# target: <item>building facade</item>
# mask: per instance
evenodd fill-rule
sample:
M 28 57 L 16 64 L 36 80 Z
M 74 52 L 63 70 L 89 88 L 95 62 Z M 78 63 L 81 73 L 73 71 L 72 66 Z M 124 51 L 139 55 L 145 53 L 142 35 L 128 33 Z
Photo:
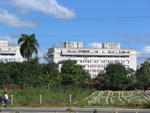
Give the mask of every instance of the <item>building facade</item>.
M 64 47 L 65 48 L 50 48 L 48 51 L 48 59 L 50 63 L 57 63 L 61 61 L 69 60 L 73 60 L 77 61 L 77 64 L 82 65 L 85 70 L 86 71 L 90 74 L 92 78 L 96 77 L 99 73 L 105 69 L 108 64 L 113 63 L 119 63 L 123 64 L 126 68 L 131 68 L 134 70 L 136 70 L 137 65 L 136 56 L 136 50 L 132 49 L 124 49 L 120 48 L 120 44 L 118 43 L 102 43 L 102 48 L 83 48 L 83 43 L 79 42 L 65 42 Z
M 5 62 L 5 63 L 8 62 L 20 62 L 24 61 L 24 58 L 21 56 L 20 51 L 20 47 L 16 46 L 8 46 L 8 41 L 6 40 L 0 40 L 0 61 Z

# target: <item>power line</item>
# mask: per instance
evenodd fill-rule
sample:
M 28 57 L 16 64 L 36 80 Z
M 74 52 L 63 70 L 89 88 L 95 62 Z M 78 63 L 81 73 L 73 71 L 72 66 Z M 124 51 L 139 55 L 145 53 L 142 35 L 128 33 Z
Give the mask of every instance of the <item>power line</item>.
M 135 20 L 133 21 L 137 20 L 139 21 L 150 20 L 150 16 L 121 16 L 117 17 L 80 17 L 72 19 L 60 19 L 52 18 L 54 19 L 50 18 L 23 18 L 20 22 L 16 21 L 12 21 L 14 22 L 12 23 L 21 24 L 28 22 L 33 22 L 46 23 L 50 23 L 65 22 L 102 22 L 112 20 L 128 21 Z M 11 22 L 7 21 L 3 20 L 3 23 L 9 23 Z
M 43 21 L 61 21 L 76 20 L 105 20 L 120 19 L 150 19 L 150 16 L 120 16 L 118 17 L 80 17 L 72 19 L 60 19 L 52 18 L 54 19 L 50 18 L 33 18 L 31 19 L 27 18 L 29 19 L 25 18 L 22 20 L 29 21 L 27 20 L 40 21 L 38 20 Z

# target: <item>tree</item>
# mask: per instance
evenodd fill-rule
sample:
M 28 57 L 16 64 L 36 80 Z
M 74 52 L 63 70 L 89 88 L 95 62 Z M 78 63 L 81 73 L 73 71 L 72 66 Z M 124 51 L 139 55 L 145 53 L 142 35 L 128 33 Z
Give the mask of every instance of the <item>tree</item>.
M 43 64 L 39 64 L 38 60 L 36 57 L 35 59 L 31 59 L 27 61 L 24 61 L 22 64 L 22 68 L 20 69 L 22 73 L 21 74 L 19 78 L 20 85 L 21 84 L 28 84 L 34 86 L 41 86 L 42 81 L 38 78 L 43 75 L 44 75 L 44 68 Z
M 13 83 L 10 81 L 12 81 L 10 77 L 9 76 L 8 69 L 7 71 L 6 64 L 2 62 L 0 62 L 0 85 Z
M 36 41 L 35 34 L 28 35 L 26 34 L 21 34 L 21 38 L 19 38 L 18 43 L 19 45 L 20 43 L 20 52 L 23 57 L 24 58 L 28 60 L 31 58 L 33 53 L 35 53 L 37 57 L 38 51 L 37 49 L 39 46 L 37 39 Z
M 150 87 L 150 60 L 149 59 L 143 63 L 140 68 L 140 69 L 137 70 L 136 74 L 136 78 L 138 86 L 137 88 L 144 89 L 146 89 Z
M 126 89 L 127 86 L 129 82 L 131 82 L 130 76 L 129 78 L 128 75 L 129 71 L 121 64 L 110 64 L 106 67 L 105 71 L 107 72 L 101 74 L 101 73 L 94 79 L 97 80 L 101 83 L 100 84 L 99 88 L 105 89 L 116 90 Z
M 62 65 L 61 71 L 62 75 L 62 84 L 65 85 L 83 85 L 86 80 L 87 82 L 90 78 L 89 74 L 85 72 L 85 71 L 81 65 L 77 65 L 76 62 L 77 61 L 70 60 L 66 60 L 68 61 L 64 61 Z
M 45 64 L 44 67 L 44 75 L 42 77 L 44 84 L 51 86 L 55 86 L 53 87 L 57 86 L 60 86 L 62 81 L 62 76 L 61 76 L 59 71 L 58 68 L 58 64 L 52 63 L 47 63 L 49 64 Z
M 10 84 L 19 84 L 18 78 L 19 80 L 21 73 L 21 69 L 23 68 L 22 63 L 16 62 L 8 62 L 8 64 L 7 62 L 5 67 L 7 70 L 7 72 L 9 76 L 7 77 L 9 77 L 11 81 Z
M 127 69 L 121 64 L 119 63 L 117 64 L 110 64 L 106 67 L 105 71 L 106 69 L 106 74 L 109 74 L 107 75 L 114 73 L 124 74 L 127 75 L 128 73 Z

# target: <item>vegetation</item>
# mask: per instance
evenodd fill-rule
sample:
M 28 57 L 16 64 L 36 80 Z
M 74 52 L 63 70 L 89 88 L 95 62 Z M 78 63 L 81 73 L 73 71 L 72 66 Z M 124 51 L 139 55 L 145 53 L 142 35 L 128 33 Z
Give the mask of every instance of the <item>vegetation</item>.
M 79 105 L 79 103 L 78 102 L 84 98 L 87 97 L 92 94 L 95 90 L 93 89 L 75 88 L 67 86 L 67 87 L 47 88 L 34 88 L 29 87 L 22 89 L 8 89 L 7 91 L 11 101 L 11 96 L 9 95 L 13 95 L 14 101 L 14 106 L 53 106 L 58 107 L 69 106 L 69 95 L 73 96 L 72 97 L 72 105 L 75 106 Z M 42 103 L 40 103 L 40 95 L 42 95 Z M 3 94 L 3 90 L 0 90 L 0 94 Z
M 127 91 L 98 91 L 94 89 L 82 88 L 75 88 L 68 86 L 64 86 L 66 87 L 48 88 L 34 88 L 29 87 L 22 89 L 7 89 L 8 94 L 10 97 L 10 101 L 12 98 L 13 97 L 9 95 L 13 95 L 14 102 L 14 106 L 40 106 L 59 107 L 69 107 L 69 95 L 71 95 L 72 99 L 71 106 L 78 107 L 101 107 L 105 106 L 112 107 L 131 107 L 129 106 L 136 107 L 144 107 L 148 108 L 148 107 L 150 104 L 150 91 L 146 90 L 145 91 L 141 90 Z M 0 94 L 3 94 L 3 90 L 0 90 Z M 42 103 L 40 100 L 40 94 L 42 98 Z
M 90 77 L 88 73 L 86 73 L 82 66 L 76 64 L 76 61 L 73 61 L 69 60 L 64 62 L 63 62 L 61 70 L 62 78 L 62 85 L 80 85 L 78 86 L 84 85 L 85 82 L 90 80 Z
M 76 86 L 84 86 L 84 82 L 90 79 L 89 75 L 86 73 L 85 72 L 83 68 L 75 63 L 74 61 L 67 61 L 63 63 L 62 67 L 63 71 L 61 72 L 59 72 L 58 68 L 58 64 L 52 64 L 54 63 L 48 64 L 40 64 L 37 58 L 33 59 L 31 59 L 27 61 L 25 61 L 21 63 L 16 62 L 4 63 L 1 62 L 0 65 L 0 80 L 1 78 L 0 86 L 2 86 L 4 84 L 17 84 L 22 86 L 23 87 L 29 85 L 27 86 L 38 87 L 58 87 L 62 85 L 63 86 L 71 86 L 69 85 Z M 68 62 L 73 64 L 68 64 L 70 65 L 69 68 L 67 68 Z M 71 72 L 66 72 L 66 71 L 70 71 Z
M 38 41 L 36 40 L 35 35 L 35 34 L 28 35 L 26 34 L 21 34 L 21 38 L 18 40 L 18 44 L 22 44 L 20 46 L 20 52 L 23 57 L 28 60 L 31 58 L 33 53 L 35 53 L 37 56 L 38 52 L 37 47 L 39 47 Z
M 59 64 L 54 64 L 50 63 L 46 64 L 40 64 L 37 57 L 36 59 L 31 59 L 27 61 L 25 61 L 21 63 L 16 62 L 12 62 L 6 63 L 0 62 L 0 86 L 3 86 L 3 84 L 9 84 L 13 85 L 15 84 L 19 85 L 23 87 L 29 85 L 27 86 L 38 87 L 55 87 L 66 86 L 79 87 L 84 88 L 90 86 L 87 84 L 85 86 L 85 83 L 90 83 L 90 82 L 95 83 L 99 83 L 91 87 L 103 90 L 125 90 L 144 89 L 148 89 L 150 86 L 150 69 L 150 62 L 146 61 L 146 62 L 142 64 L 141 68 L 138 69 L 134 76 L 131 76 L 128 70 L 123 65 L 119 64 L 109 64 L 106 68 L 105 72 L 99 74 L 96 78 L 92 79 L 90 77 L 84 70 L 82 66 L 76 64 L 76 62 L 74 61 L 69 60 L 62 63 L 61 73 L 58 69 Z
M 129 74 L 128 68 L 127 70 L 122 64 L 109 64 L 106 68 L 106 72 L 102 73 L 101 73 L 94 79 L 96 80 L 100 82 L 101 83 L 97 86 L 99 90 L 100 89 L 106 90 L 104 89 L 113 90 L 125 90 L 128 86 L 128 85 L 131 81 L 131 77 L 128 76 Z
M 140 69 L 137 70 L 136 75 L 136 81 L 137 79 L 136 84 L 138 87 L 136 88 L 141 89 L 146 89 L 150 88 L 150 60 L 148 60 L 142 64 Z

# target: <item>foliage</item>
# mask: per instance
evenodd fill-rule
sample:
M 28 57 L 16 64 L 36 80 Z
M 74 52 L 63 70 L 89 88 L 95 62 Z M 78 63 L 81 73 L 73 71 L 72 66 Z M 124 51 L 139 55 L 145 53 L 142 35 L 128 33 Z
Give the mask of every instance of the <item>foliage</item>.
M 100 83 L 98 87 L 99 88 L 103 89 L 116 90 L 122 90 L 126 89 L 128 83 L 132 81 L 131 80 L 129 76 L 128 78 L 128 70 L 121 64 L 110 64 L 106 67 L 105 71 L 107 72 L 101 74 L 101 72 L 95 79 L 96 81 L 97 79 Z
M 6 64 L 2 62 L 0 62 L 0 85 L 8 83 L 11 83 L 11 80 L 9 76 L 7 75 L 9 75 L 8 72 L 7 67 L 6 69 Z
M 45 82 L 43 83 L 46 84 L 47 84 L 51 86 L 51 87 L 54 86 L 60 86 L 62 81 L 62 77 L 58 69 L 58 65 L 53 63 L 48 63 L 50 64 L 45 64 L 44 67 L 44 74 L 42 78 L 42 80 L 43 78 Z
M 64 71 L 61 74 L 58 69 L 58 64 L 48 63 L 50 64 L 39 64 L 38 59 L 36 58 L 34 59 L 30 59 L 21 63 L 14 62 L 6 63 L 0 63 L 0 80 L 1 80 L 0 84 L 1 86 L 4 84 L 18 84 L 22 86 L 26 86 L 39 87 L 45 86 L 46 87 L 54 87 L 64 85 L 84 85 L 84 82 L 90 78 L 88 74 L 87 74 L 81 66 L 73 64 L 69 66 L 69 70 L 68 68 L 68 64 L 66 63 L 63 66 Z M 68 70 L 70 72 L 64 72 Z M 67 62 L 69 61 L 65 61 Z
M 143 63 L 139 69 L 137 70 L 136 74 L 136 78 L 138 87 L 136 88 L 142 89 L 146 89 L 150 87 L 150 62 L 148 59 L 147 61 Z
M 66 61 L 64 61 L 62 65 L 61 71 L 62 75 L 62 85 L 84 85 L 84 82 L 90 80 L 90 78 L 89 74 L 85 72 L 85 71 L 81 65 L 77 65 L 76 62 L 77 61 L 68 60 Z
M 28 60 L 31 58 L 33 53 L 37 54 L 36 55 L 37 57 L 38 52 L 37 47 L 39 47 L 38 41 L 36 40 L 35 35 L 35 34 L 28 35 L 26 34 L 21 34 L 21 38 L 18 40 L 18 44 L 20 44 L 20 52 L 23 57 Z

